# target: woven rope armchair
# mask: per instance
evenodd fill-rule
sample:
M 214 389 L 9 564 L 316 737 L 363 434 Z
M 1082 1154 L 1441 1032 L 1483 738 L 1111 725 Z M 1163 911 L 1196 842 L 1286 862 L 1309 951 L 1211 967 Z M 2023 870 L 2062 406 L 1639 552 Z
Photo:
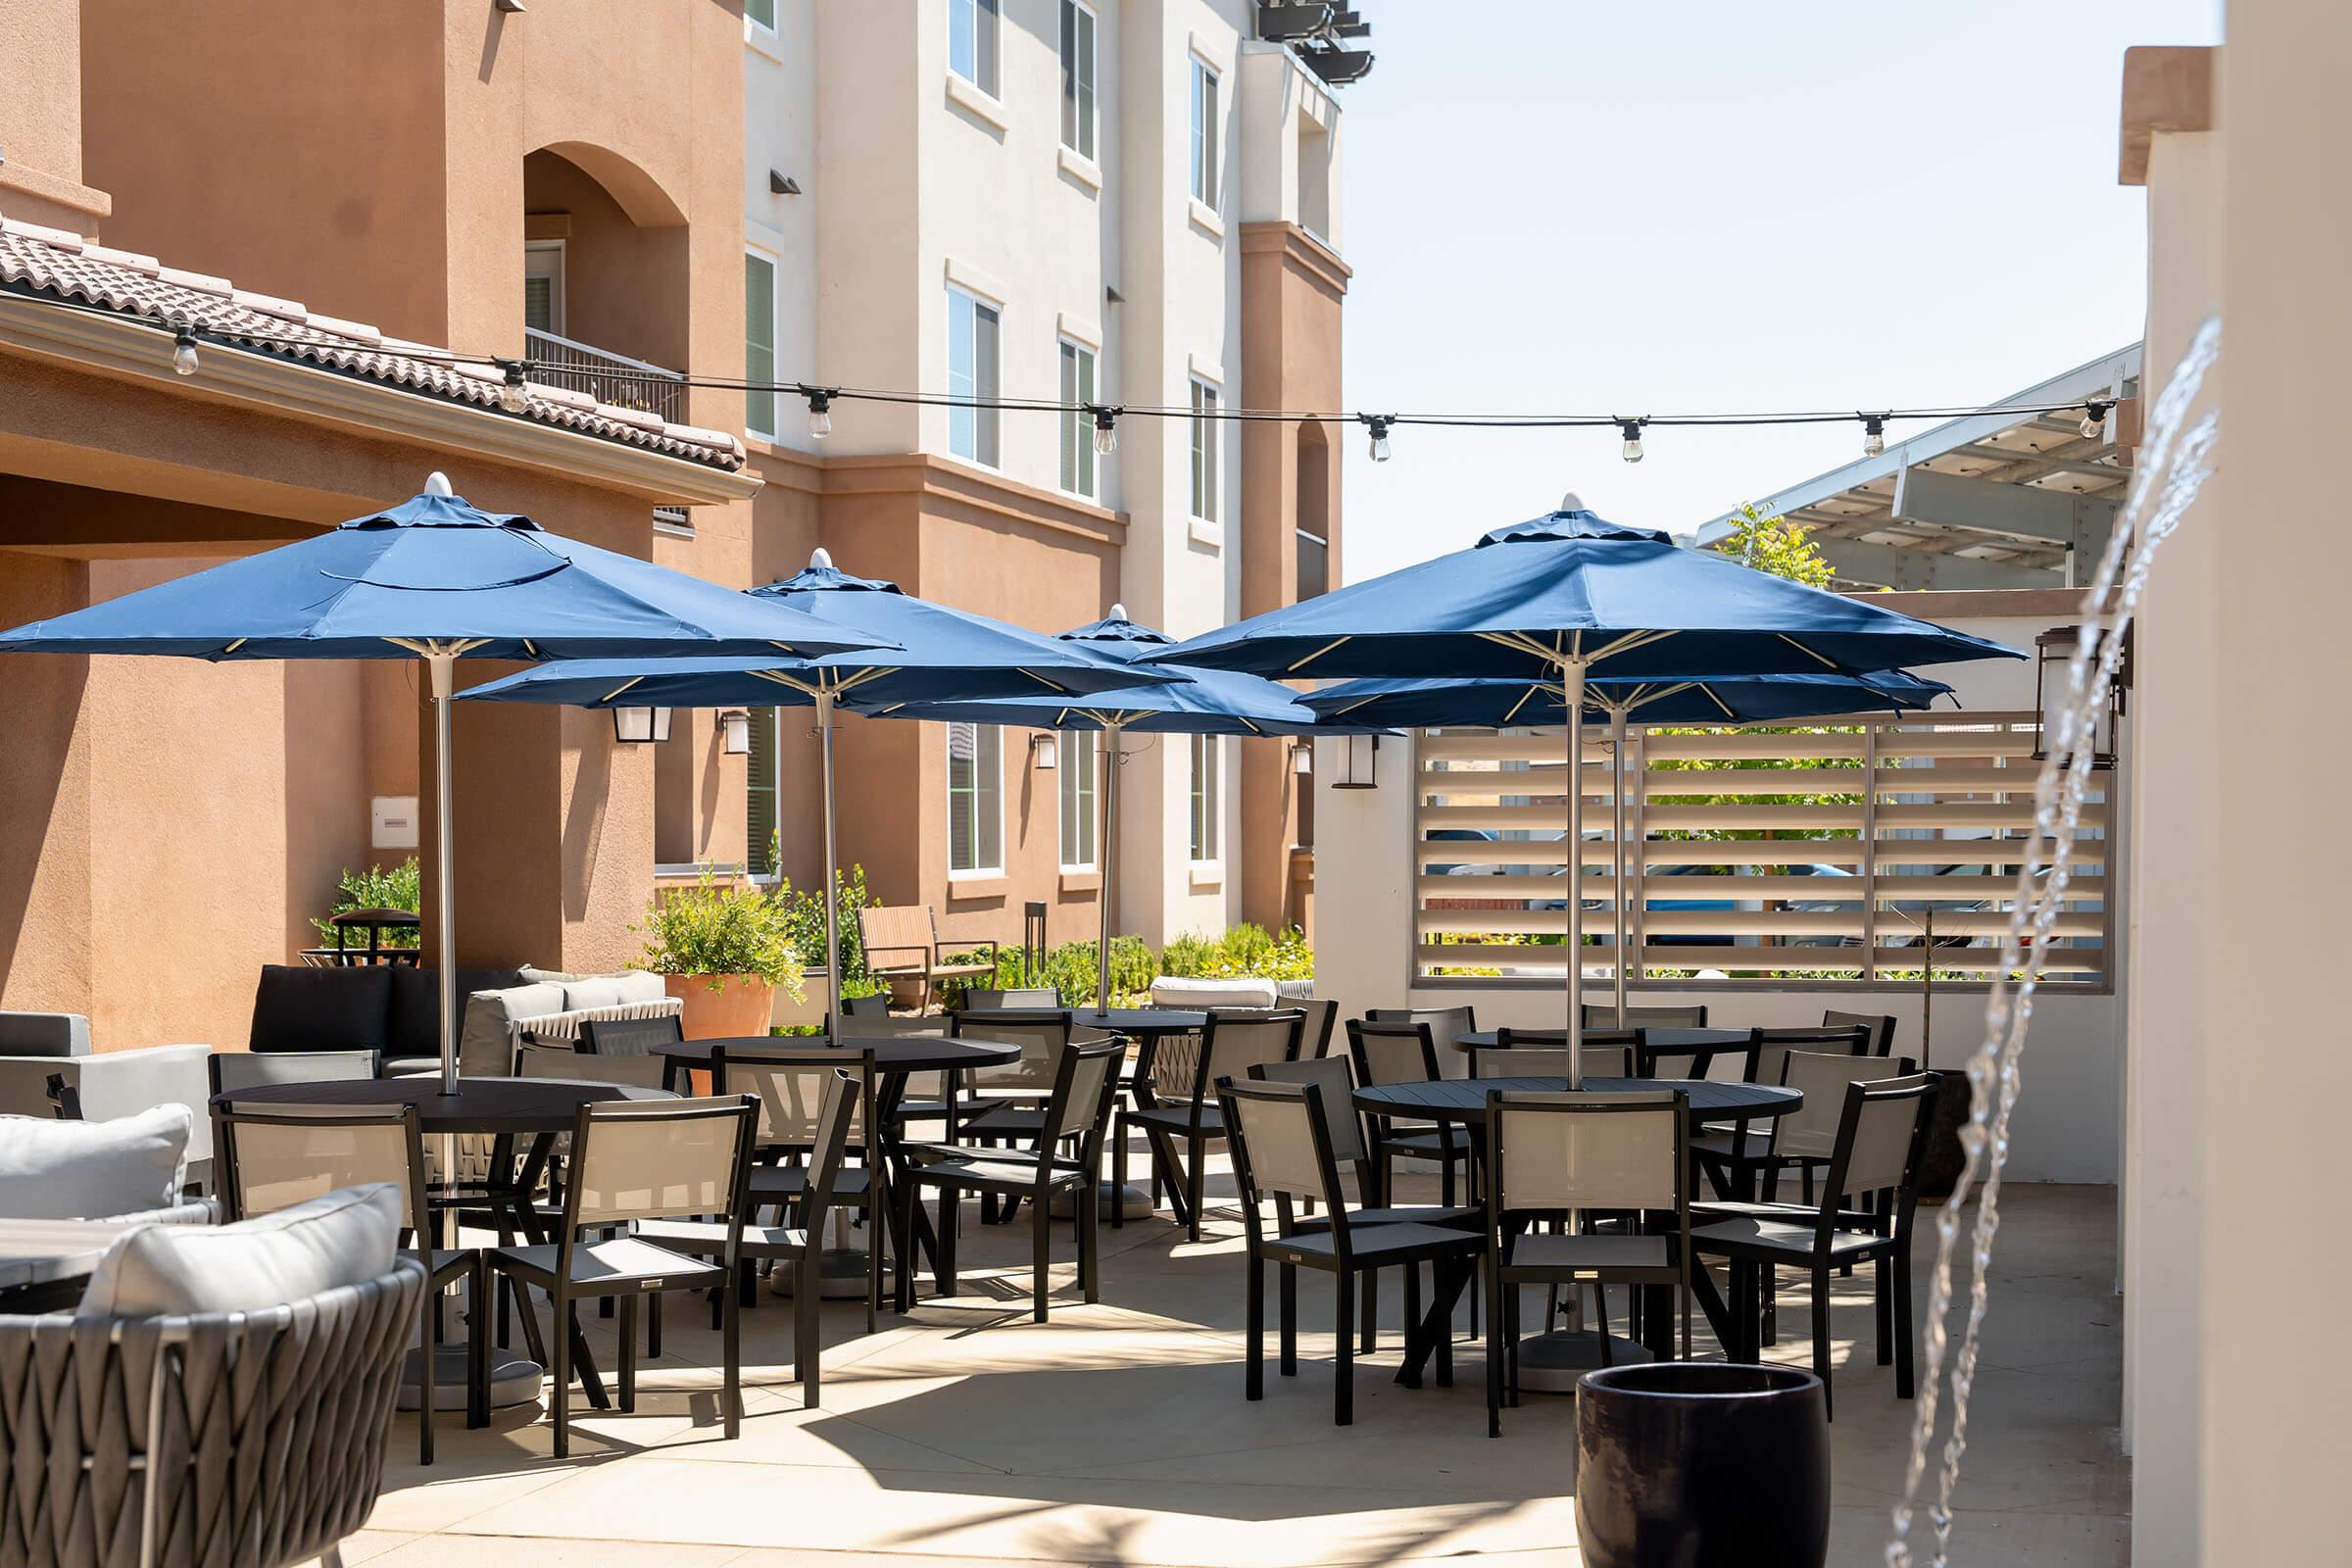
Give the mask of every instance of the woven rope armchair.
M 387 1275 L 263 1311 L 132 1319 L 0 1316 L 0 1566 L 33 1568 L 190 1568 L 213 1564 L 272 1568 L 317 1557 L 338 1564 L 337 1544 L 364 1524 L 377 1496 L 402 1360 L 420 1308 L 425 1276 L 405 1260 Z

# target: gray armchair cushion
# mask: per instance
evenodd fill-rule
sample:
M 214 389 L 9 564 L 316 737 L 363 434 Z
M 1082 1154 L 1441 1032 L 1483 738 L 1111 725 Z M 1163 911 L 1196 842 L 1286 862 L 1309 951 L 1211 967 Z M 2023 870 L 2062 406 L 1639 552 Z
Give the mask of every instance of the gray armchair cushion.
M 88 1019 L 79 1013 L 0 1011 L 0 1055 L 48 1056 L 86 1056 L 91 1049 Z
M 385 1054 L 392 1056 L 438 1056 L 440 1051 L 438 970 L 402 965 L 390 966 L 390 998 Z M 519 971 L 513 968 L 459 969 L 456 990 L 462 1027 L 466 1000 L 475 992 L 503 989 L 520 984 Z
M 186 1169 L 193 1113 L 183 1104 L 160 1104 L 131 1115 L 102 1121 L 68 1121 L 20 1116 L 0 1117 L 0 1214 L 11 1218 L 94 1219 L 168 1207 L 176 1203 Z
M 256 1310 L 297 1302 L 336 1288 L 359 1285 L 390 1272 L 397 1256 L 402 1211 L 401 1189 L 388 1182 L 335 1191 L 264 1216 L 226 1226 L 159 1225 L 139 1227 L 118 1238 L 91 1276 L 76 1315 L 104 1319 Z
M 388 1054 L 394 966 L 356 966 L 325 968 L 270 965 L 263 968 L 258 986 L 249 1046 L 254 1051 L 371 1050 Z M 428 1050 L 438 1051 L 437 1036 Z

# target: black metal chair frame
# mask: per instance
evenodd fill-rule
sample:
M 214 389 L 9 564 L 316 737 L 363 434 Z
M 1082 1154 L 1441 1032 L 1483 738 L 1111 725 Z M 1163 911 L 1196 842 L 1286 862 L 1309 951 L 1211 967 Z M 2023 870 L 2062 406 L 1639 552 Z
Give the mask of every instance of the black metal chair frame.
M 883 1237 L 886 1230 L 893 1248 L 905 1244 L 893 1223 L 895 1212 L 888 1163 L 884 1156 L 882 1094 L 873 1050 L 851 1047 L 793 1047 L 782 1044 L 734 1053 L 719 1045 L 711 1051 L 712 1093 L 719 1095 L 748 1093 L 739 1083 L 730 1085 L 730 1075 L 753 1061 L 831 1068 L 847 1073 L 857 1085 L 855 1099 L 860 1114 L 861 1140 L 855 1151 L 860 1158 L 859 1181 L 845 1181 L 849 1169 L 838 1170 L 830 1182 L 826 1204 L 864 1210 L 868 1220 L 867 1334 L 876 1332 L 884 1286 Z M 804 1199 L 818 1148 L 811 1144 L 759 1142 L 755 1116 L 754 1164 L 746 1179 L 747 1222 L 755 1222 L 759 1211 L 773 1206 L 781 1211 Z M 747 1274 L 739 1293 L 746 1306 L 752 1304 L 751 1283 Z M 822 1238 L 811 1238 L 817 1250 L 822 1251 Z M 657 1339 L 650 1353 L 659 1354 Z
M 1437 1160 L 1441 1167 L 1441 1203 L 1451 1207 L 1457 1200 L 1455 1166 L 1460 1161 L 1471 1184 L 1476 1181 L 1470 1133 L 1446 1122 L 1396 1133 L 1390 1117 L 1372 1116 L 1371 1158 L 1377 1177 L 1377 1203 L 1387 1205 L 1393 1186 L 1393 1162 L 1397 1155 Z M 1372 1072 L 1364 1042 L 1368 1036 L 1400 1041 L 1417 1037 L 1427 1081 L 1443 1076 L 1432 1032 L 1427 1020 L 1391 1023 L 1352 1018 L 1347 1025 L 1350 1054 L 1359 1083 L 1368 1087 L 1387 1081 Z
M 1126 1182 L 1128 1134 L 1136 1126 L 1144 1130 L 1151 1158 L 1182 1207 L 1180 1218 L 1193 1242 L 1200 1241 L 1207 1146 L 1225 1139 L 1225 1125 L 1215 1087 L 1210 1081 L 1216 1033 L 1224 1021 L 1253 1024 L 1288 1022 L 1290 1035 L 1282 1060 L 1293 1061 L 1299 1058 L 1305 1020 L 1303 1009 L 1234 1010 L 1211 1008 L 1201 1032 L 1188 1102 L 1180 1106 L 1159 1102 L 1152 1076 L 1152 1061 L 1162 1042 L 1152 1039 L 1139 1058 L 1132 1080 L 1135 1107 L 1119 1111 L 1113 1145 L 1113 1182 L 1123 1193 Z M 1124 1226 L 1124 1202 L 1112 1204 L 1113 1228 Z

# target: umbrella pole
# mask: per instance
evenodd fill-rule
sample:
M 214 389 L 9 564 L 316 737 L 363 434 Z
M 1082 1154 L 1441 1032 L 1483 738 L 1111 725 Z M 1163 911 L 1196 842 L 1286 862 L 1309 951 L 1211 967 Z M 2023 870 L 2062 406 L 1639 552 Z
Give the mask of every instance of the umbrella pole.
M 435 651 L 425 655 L 435 714 L 437 930 L 442 1094 L 455 1095 L 459 1073 L 456 995 L 457 961 L 455 951 L 452 712 L 455 654 Z
M 1568 1083 L 1571 1090 L 1581 1089 L 1582 1016 L 1581 1001 L 1583 921 L 1583 869 L 1582 715 L 1585 682 L 1585 662 L 1580 659 L 1563 662 L 1567 746 L 1565 782 L 1567 805 L 1566 1038 L 1568 1047 Z
M 1099 893 L 1100 930 L 1098 952 L 1098 1008 L 1107 1010 L 1111 1005 L 1109 983 L 1113 916 L 1112 912 L 1117 850 L 1119 753 L 1120 725 L 1113 723 L 1103 725 L 1100 733 L 1100 760 L 1105 774 L 1102 780 L 1102 827 L 1098 852 L 1102 869 Z
M 1627 869 L 1625 804 L 1625 761 L 1627 738 L 1627 707 L 1621 703 L 1610 707 L 1612 743 L 1611 748 L 1613 881 L 1614 1000 L 1615 1025 L 1621 1031 L 1626 1025 L 1629 922 L 1626 905 Z
M 835 825 L 835 779 L 833 738 L 833 692 L 821 689 L 814 693 L 814 707 L 820 741 L 822 784 L 822 821 L 826 972 L 830 998 L 828 1031 L 839 1029 L 838 1019 L 844 1009 L 838 922 Z

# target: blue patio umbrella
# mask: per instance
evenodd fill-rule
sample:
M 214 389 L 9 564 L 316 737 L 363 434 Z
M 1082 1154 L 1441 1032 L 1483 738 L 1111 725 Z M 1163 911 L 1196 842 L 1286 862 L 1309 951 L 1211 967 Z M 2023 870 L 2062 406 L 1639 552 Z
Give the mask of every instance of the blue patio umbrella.
M 1111 930 L 1116 876 L 1120 737 L 1125 733 L 1307 737 L 1379 731 L 1386 725 L 1324 718 L 1301 703 L 1299 693 L 1272 681 L 1238 672 L 1201 669 L 1182 684 L 1126 686 L 1082 697 L 1035 695 L 974 701 L 906 702 L 877 709 L 877 714 L 940 720 L 1004 723 L 1099 734 L 1098 748 L 1104 774 L 1101 805 L 1102 888 L 1099 899 L 1098 1005 L 1108 1007 Z M 1056 639 L 1103 662 L 1126 678 L 1136 674 L 1132 662 L 1175 644 L 1173 638 L 1129 619 L 1123 606 L 1114 606 L 1109 617 L 1060 634 Z
M 915 701 L 1037 694 L 1055 700 L 1135 684 L 1180 685 L 1190 682 L 1187 672 L 1136 670 L 991 617 L 945 607 L 906 593 L 892 582 L 846 575 L 820 548 L 801 573 L 742 596 L 889 650 L 810 659 L 585 660 L 537 667 L 467 691 L 464 700 L 547 703 L 574 706 L 759 707 L 811 705 L 816 710 L 822 761 L 827 972 L 838 990 L 839 964 L 832 713 L 838 706 L 873 714 Z
M 1629 717 L 1646 724 L 1706 725 L 1800 720 L 1884 710 L 1924 710 L 1952 688 L 1896 670 L 1864 675 L 1799 674 L 1704 680 L 1589 678 L 1584 686 L 1584 723 L 1604 719 L 1610 724 L 1616 787 L 1611 788 L 1614 942 L 1612 972 L 1616 1015 L 1622 1024 L 1626 1003 L 1628 931 L 1625 892 L 1627 874 L 1622 769 Z M 1302 705 L 1332 717 L 1398 726 L 1547 726 L 1565 723 L 1566 688 L 1558 679 L 1366 679 L 1340 683 L 1300 698 Z M 1582 880 L 1581 856 L 1572 851 L 1572 877 Z
M 1605 521 L 1571 496 L 1547 515 L 1487 533 L 1475 546 L 1236 623 L 1167 650 L 1156 659 L 1172 665 L 1237 669 L 1276 677 L 1491 677 L 1559 681 L 1565 709 L 1582 710 L 1586 680 L 1592 675 L 1641 679 L 1830 672 L 1849 674 L 2021 654 L 2004 646 L 1742 566 L 1729 558 L 1680 549 L 1667 533 Z M 1566 935 L 1566 1019 L 1572 1075 L 1581 1061 L 1582 900 L 1570 898 Z M 1583 841 L 1582 790 L 1566 789 L 1569 841 Z M 1567 729 L 1570 770 L 1576 768 L 1578 729 Z
M 642 658 L 686 650 L 810 657 L 890 646 L 890 639 L 860 633 L 641 560 L 550 534 L 526 516 L 484 513 L 454 495 L 445 476 L 434 473 L 419 496 L 309 538 L 1 634 L 0 652 L 182 656 L 209 660 L 421 659 L 428 666 L 436 715 L 441 1043 L 444 1089 L 454 1088 L 457 1075 L 450 704 L 456 659 L 535 660 L 628 654 Z

